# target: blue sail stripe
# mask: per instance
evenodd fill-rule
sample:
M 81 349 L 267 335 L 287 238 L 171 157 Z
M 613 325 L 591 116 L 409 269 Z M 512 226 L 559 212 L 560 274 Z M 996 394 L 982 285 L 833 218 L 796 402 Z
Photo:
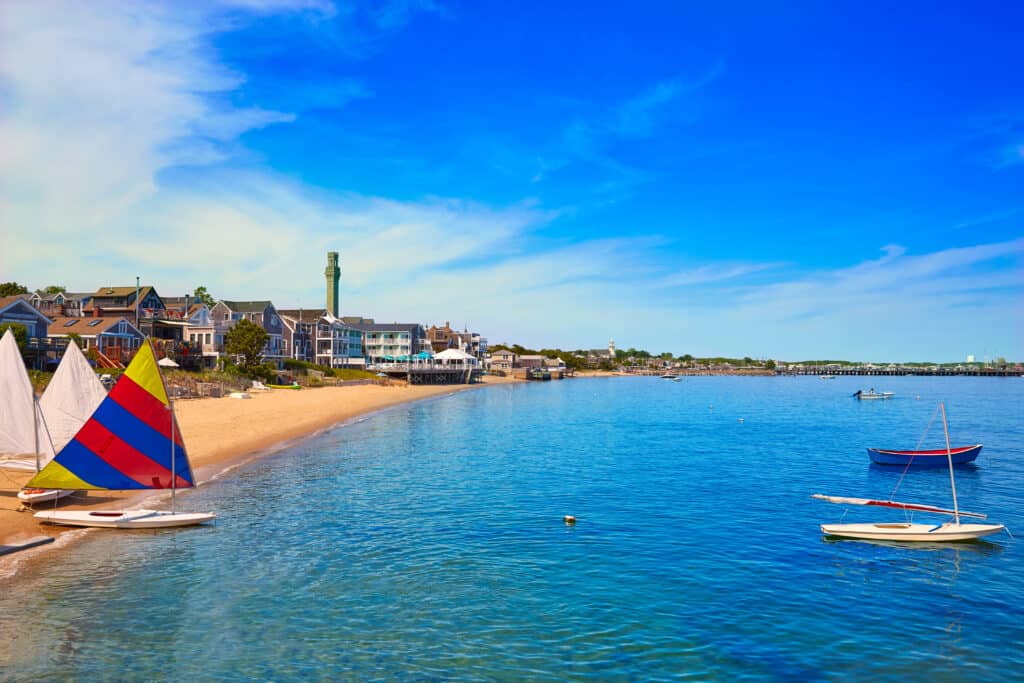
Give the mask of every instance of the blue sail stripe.
M 169 470 L 171 469 L 171 441 L 134 415 L 108 396 L 101 404 L 92 417 L 119 438 L 138 451 Z M 193 483 L 192 476 L 184 450 L 181 446 L 175 445 L 175 474 L 188 482 Z
M 88 483 L 99 488 L 119 490 L 124 489 L 142 489 L 149 488 L 123 474 L 74 438 L 60 451 L 55 460 L 79 478 Z

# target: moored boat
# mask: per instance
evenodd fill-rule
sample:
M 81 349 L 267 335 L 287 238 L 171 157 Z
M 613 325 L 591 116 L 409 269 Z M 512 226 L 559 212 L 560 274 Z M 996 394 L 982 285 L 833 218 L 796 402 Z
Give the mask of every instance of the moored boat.
M 982 443 L 971 446 L 953 448 L 947 453 L 946 449 L 928 450 L 895 450 L 872 448 L 866 449 L 872 462 L 883 465 L 907 465 L 925 467 L 947 467 L 947 460 L 951 459 L 953 465 L 969 463 L 975 460 L 982 449 Z

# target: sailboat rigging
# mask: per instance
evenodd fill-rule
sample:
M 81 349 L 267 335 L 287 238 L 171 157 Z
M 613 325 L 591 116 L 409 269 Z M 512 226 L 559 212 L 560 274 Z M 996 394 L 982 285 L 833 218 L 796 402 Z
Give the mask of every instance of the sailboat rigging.
M 43 522 L 79 526 L 127 528 L 155 528 L 200 524 L 216 518 L 213 513 L 181 513 L 174 509 L 176 489 L 194 486 L 192 471 L 151 343 L 148 339 L 140 348 L 122 376 L 86 422 L 48 465 L 29 482 L 28 486 L 82 490 L 127 490 L 172 489 L 172 511 L 142 510 L 98 511 L 52 510 L 36 513 L 35 517 Z
M 814 494 L 813 498 L 839 504 L 888 507 L 921 512 L 953 515 L 953 521 L 936 525 L 907 522 L 899 523 L 868 523 L 826 524 L 820 525 L 821 532 L 830 536 L 867 540 L 912 541 L 958 541 L 973 540 L 1006 530 L 1003 524 L 961 524 L 960 517 L 986 518 L 985 514 L 963 511 L 959 509 L 946 414 L 944 404 L 940 404 L 946 443 L 946 450 L 953 505 L 952 509 L 922 504 Z

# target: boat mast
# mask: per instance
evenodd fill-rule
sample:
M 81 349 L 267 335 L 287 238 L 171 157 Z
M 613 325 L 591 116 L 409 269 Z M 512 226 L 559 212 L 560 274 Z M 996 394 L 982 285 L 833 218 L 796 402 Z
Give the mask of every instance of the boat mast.
M 944 433 L 947 449 L 947 456 L 953 501 L 955 523 L 959 525 L 960 523 L 957 496 L 955 484 L 950 444 L 946 414 L 944 407 L 944 403 L 940 402 L 940 408 L 942 413 Z
M 35 458 L 36 472 L 38 473 L 41 468 L 39 449 L 39 428 L 38 419 L 40 410 L 38 403 L 38 399 L 35 394 L 34 388 L 32 388 L 33 412 L 33 426 L 34 440 Z
M 173 401 L 168 395 L 168 400 L 171 417 L 171 487 L 172 515 L 175 511 L 176 474 L 175 459 L 175 418 L 173 406 Z

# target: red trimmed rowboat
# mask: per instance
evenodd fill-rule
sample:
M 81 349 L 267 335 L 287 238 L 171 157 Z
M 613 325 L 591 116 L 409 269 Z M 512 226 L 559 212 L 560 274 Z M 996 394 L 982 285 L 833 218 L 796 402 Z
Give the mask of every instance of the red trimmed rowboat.
M 925 467 L 944 467 L 948 466 L 950 459 L 953 465 L 968 463 L 975 460 L 982 449 L 982 443 L 971 446 L 953 448 L 947 453 L 947 449 L 927 450 L 892 450 L 871 448 L 867 449 L 871 461 L 878 464 L 887 465 L 907 465 Z

